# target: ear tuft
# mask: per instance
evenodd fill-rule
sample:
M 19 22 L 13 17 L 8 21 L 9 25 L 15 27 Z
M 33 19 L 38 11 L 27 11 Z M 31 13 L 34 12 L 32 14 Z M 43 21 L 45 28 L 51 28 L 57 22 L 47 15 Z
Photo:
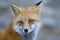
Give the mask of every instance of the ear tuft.
M 36 4 L 35 5 L 35 6 L 39 6 L 42 2 L 42 0 Z

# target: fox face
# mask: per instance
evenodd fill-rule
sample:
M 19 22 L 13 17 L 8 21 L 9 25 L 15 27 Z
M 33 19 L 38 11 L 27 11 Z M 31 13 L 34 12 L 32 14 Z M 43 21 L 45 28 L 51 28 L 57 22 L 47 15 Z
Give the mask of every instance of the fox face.
M 13 14 L 14 20 L 14 25 L 13 29 L 17 32 L 21 34 L 28 34 L 34 31 L 38 28 L 41 27 L 40 24 L 40 20 L 39 11 L 39 7 L 37 6 L 30 7 L 24 8 L 16 6 L 18 5 L 12 4 L 11 7 L 13 12 L 12 16 Z

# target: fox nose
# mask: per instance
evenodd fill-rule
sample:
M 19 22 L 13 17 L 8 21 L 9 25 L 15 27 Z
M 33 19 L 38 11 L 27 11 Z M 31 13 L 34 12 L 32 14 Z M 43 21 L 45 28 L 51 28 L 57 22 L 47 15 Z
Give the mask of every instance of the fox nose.
M 24 33 L 25 31 L 27 34 L 28 30 L 29 29 L 24 29 Z

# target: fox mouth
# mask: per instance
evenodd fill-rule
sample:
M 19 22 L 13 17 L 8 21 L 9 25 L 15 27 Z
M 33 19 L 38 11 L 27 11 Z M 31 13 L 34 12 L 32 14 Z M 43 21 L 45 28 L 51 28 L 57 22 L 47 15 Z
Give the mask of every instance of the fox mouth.
M 34 32 L 35 31 L 29 31 L 31 32 L 27 31 L 29 32 L 24 32 L 23 31 L 24 35 L 28 35 Z
M 30 38 L 30 36 L 34 35 L 34 31 L 33 31 L 29 33 L 22 33 L 22 35 L 21 36 L 25 38 Z

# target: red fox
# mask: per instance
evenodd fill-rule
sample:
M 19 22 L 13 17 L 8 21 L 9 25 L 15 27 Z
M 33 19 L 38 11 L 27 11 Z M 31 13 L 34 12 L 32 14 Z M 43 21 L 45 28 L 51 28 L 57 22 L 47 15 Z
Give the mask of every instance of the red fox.
M 24 8 L 21 7 L 21 8 L 14 4 L 12 4 L 11 7 L 13 12 L 13 16 L 14 20 L 13 21 L 9 26 L 9 27 L 4 30 L 5 31 L 0 32 L 0 40 L 35 40 L 37 32 L 39 31 L 37 31 L 41 26 L 41 25 L 39 13 L 39 6 L 36 6 Z

